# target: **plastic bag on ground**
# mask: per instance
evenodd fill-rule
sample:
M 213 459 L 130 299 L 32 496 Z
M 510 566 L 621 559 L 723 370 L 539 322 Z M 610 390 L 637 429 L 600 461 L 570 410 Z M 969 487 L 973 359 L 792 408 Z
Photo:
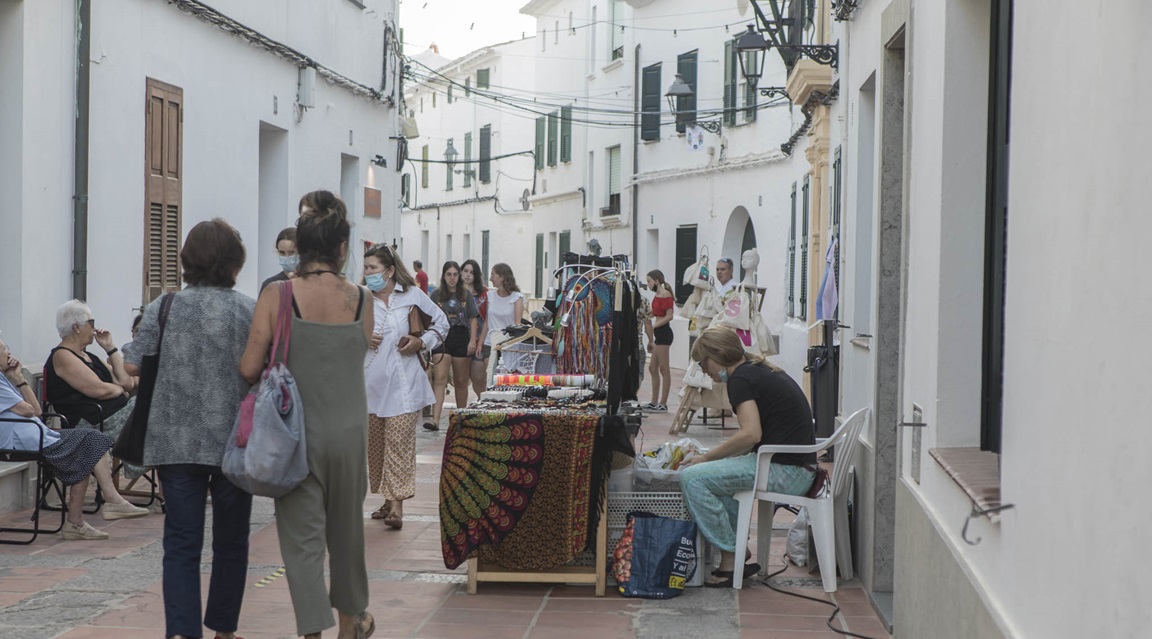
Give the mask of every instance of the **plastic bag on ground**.
M 809 555 L 809 523 L 807 509 L 802 507 L 799 511 L 787 533 L 786 542 L 786 553 L 789 559 L 794 565 L 802 567 L 808 565 Z

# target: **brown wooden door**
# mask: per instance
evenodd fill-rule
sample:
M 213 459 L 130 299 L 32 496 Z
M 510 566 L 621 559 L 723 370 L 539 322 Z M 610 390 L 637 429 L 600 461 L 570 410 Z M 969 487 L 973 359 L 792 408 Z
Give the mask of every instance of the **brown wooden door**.
M 181 88 L 149 78 L 147 83 L 145 150 L 146 181 L 144 266 L 143 275 L 143 300 L 146 305 L 164 293 L 179 290 L 181 283 L 179 254 L 181 246 L 182 174 L 182 136 L 183 102 Z

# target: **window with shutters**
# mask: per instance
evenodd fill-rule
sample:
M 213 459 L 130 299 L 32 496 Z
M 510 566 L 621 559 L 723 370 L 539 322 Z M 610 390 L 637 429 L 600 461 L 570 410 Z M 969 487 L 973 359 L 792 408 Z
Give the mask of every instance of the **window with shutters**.
M 561 108 L 560 157 L 561 162 L 568 163 L 572 162 L 572 110 L 571 106 L 565 106 Z
M 541 116 L 536 119 L 535 151 L 534 149 L 535 161 L 535 169 L 540 170 L 544 169 L 546 157 L 545 152 L 546 130 L 546 116 Z
M 146 83 L 145 156 L 146 179 L 145 236 L 142 301 L 148 303 L 167 292 L 178 291 L 181 286 L 181 271 L 179 253 L 181 248 L 182 178 L 182 147 L 183 93 L 181 88 L 149 78 Z
M 453 93 L 454 86 L 450 84 L 447 88 L 446 94 L 447 102 L 448 104 L 452 104 L 454 100 Z
M 642 76 L 641 101 L 641 139 L 645 141 L 658 141 L 660 137 L 660 123 L 662 103 L 662 89 L 661 84 L 662 66 L 660 62 L 644 68 Z
M 421 171 L 421 188 L 427 189 L 429 186 L 429 146 L 423 144 L 421 158 L 422 156 Z
M 480 129 L 479 152 L 479 179 L 481 183 L 486 184 L 491 183 L 491 125 L 486 125 Z
M 465 78 L 465 83 L 464 87 L 465 97 L 469 97 L 471 94 L 471 90 L 472 84 L 471 77 Z
M 436 104 L 437 100 L 436 99 L 437 94 L 434 90 L 431 94 L 431 106 L 434 110 L 436 108 Z
M 559 113 L 554 111 L 547 116 L 547 165 L 554 168 L 557 164 L 558 155 L 559 117 Z
M 401 178 L 401 190 L 402 200 L 405 207 L 411 207 L 411 174 L 407 173 L 404 173 Z
M 675 255 L 675 273 L 681 274 L 688 270 L 698 260 L 697 245 L 697 225 L 677 227 L 676 232 Z M 689 284 L 684 284 L 682 278 L 676 276 L 675 281 L 676 298 L 678 304 L 683 304 L 693 292 L 693 286 Z
M 488 282 L 490 251 L 490 230 L 483 230 L 481 233 L 481 263 L 483 274 L 482 278 L 484 282 Z
M 472 158 L 472 132 L 464 133 L 464 160 L 463 185 L 466 189 L 471 186 L 474 173 L 471 162 Z
M 838 146 L 835 150 L 832 168 L 832 180 L 831 225 L 831 237 L 829 241 L 835 241 L 833 273 L 836 290 L 840 291 L 841 216 L 842 212 L 841 200 L 843 196 L 842 167 L 842 148 Z M 832 318 L 838 319 L 840 310 L 839 303 Z
M 445 164 L 446 174 L 446 191 L 452 191 L 454 188 L 454 164 Z M 454 148 L 454 138 L 449 138 L 447 142 L 446 148 L 450 147 Z
M 677 132 L 683 133 L 687 123 L 696 121 L 697 97 L 698 93 L 697 84 L 697 71 L 698 51 L 692 51 L 678 56 L 677 69 L 683 80 L 692 89 L 692 95 L 680 98 L 678 109 L 684 115 L 677 124 Z
M 534 284 L 534 295 L 537 299 L 543 297 L 543 288 L 545 264 L 544 243 L 544 235 L 540 232 L 536 237 L 535 273 Z
M 563 259 L 564 254 L 571 251 L 571 231 L 566 230 L 560 232 L 558 239 L 558 246 L 557 250 L 558 262 Z
M 620 146 L 608 148 L 608 206 L 602 211 L 602 215 L 608 216 L 620 215 L 621 207 L 621 159 Z
M 490 68 L 477 69 L 477 76 L 476 87 L 479 89 L 490 89 Z
M 744 102 L 745 108 L 743 112 L 744 122 L 748 123 L 755 122 L 757 115 L 757 84 L 754 82 L 749 82 L 745 80 L 743 85 L 744 95 Z M 746 68 L 755 69 L 757 62 L 757 58 L 755 52 L 747 52 L 744 59 Z
M 738 88 L 738 62 L 733 40 L 725 41 L 724 58 L 723 101 L 723 115 L 722 119 L 725 126 L 733 126 L 737 124 L 736 109 L 736 99 Z
M 788 317 L 795 317 L 795 291 L 797 247 L 796 235 L 797 229 L 797 200 L 798 194 L 796 182 L 791 185 L 790 216 L 790 228 L 788 238 L 788 279 L 787 312 Z
M 800 273 L 799 302 L 797 312 L 797 317 L 803 320 L 807 318 L 807 304 L 809 261 L 809 244 L 810 206 L 810 177 L 805 175 L 802 185 L 802 195 L 800 240 Z
M 623 58 L 624 54 L 623 37 L 623 29 L 621 23 L 621 16 L 623 0 L 608 0 L 610 5 L 609 44 L 610 48 L 609 55 L 609 60 L 614 61 Z

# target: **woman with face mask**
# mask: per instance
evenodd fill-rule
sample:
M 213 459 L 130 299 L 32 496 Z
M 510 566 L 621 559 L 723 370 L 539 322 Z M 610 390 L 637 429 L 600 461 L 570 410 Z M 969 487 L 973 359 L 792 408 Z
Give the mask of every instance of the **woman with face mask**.
M 729 399 L 739 427 L 735 434 L 703 455 L 689 458 L 682 463 L 680 481 L 685 502 L 691 515 L 708 541 L 721 550 L 720 566 L 703 584 L 709 587 L 732 587 L 738 510 L 733 495 L 752 489 L 757 465 L 756 450 L 763 445 L 810 445 L 815 443 L 813 420 L 808 401 L 801 388 L 788 374 L 757 355 L 747 353 L 739 336 L 730 327 L 714 326 L 703 331 L 691 349 L 691 356 L 714 381 L 726 383 Z M 783 494 L 803 495 L 811 488 L 817 463 L 815 454 L 778 453 L 772 457 L 766 490 Z M 747 577 L 759 572 L 759 564 L 747 564 L 741 568 Z
M 299 267 L 299 257 L 296 244 L 296 227 L 289 227 L 284 229 L 278 234 L 275 245 L 278 257 L 278 262 L 282 271 L 262 282 L 261 291 L 271 283 L 287 280 L 295 274 Z
M 439 307 L 422 291 L 393 248 L 385 243 L 370 248 L 364 255 L 365 284 L 372 291 L 374 307 L 374 328 L 365 362 L 365 379 L 369 413 L 368 446 L 369 490 L 384 497 L 385 503 L 371 515 L 394 530 L 403 526 L 403 502 L 415 495 L 415 434 L 421 410 L 435 400 L 430 383 L 416 356 L 421 351 L 437 348 L 448 330 L 448 320 Z M 418 337 L 410 334 L 410 315 L 414 306 L 433 318 L 431 328 Z

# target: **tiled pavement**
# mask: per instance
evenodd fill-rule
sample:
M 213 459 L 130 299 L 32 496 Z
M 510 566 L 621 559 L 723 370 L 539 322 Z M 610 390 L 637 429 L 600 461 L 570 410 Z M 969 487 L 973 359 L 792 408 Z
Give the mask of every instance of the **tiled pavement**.
M 477 596 L 464 593 L 464 569 L 446 571 L 440 556 L 436 490 L 443 434 L 419 432 L 417 496 L 406 504 L 404 529 L 394 532 L 366 515 L 379 506 L 380 498 L 371 495 L 364 505 L 372 611 L 378 620 L 377 637 L 532 639 L 649 639 L 703 636 L 720 639 L 820 639 L 840 637 L 825 625 L 832 607 L 777 593 L 755 580 L 743 590 L 690 588 L 678 599 L 663 601 L 625 599 L 610 587 L 606 598 L 594 598 L 591 586 L 480 584 Z M 62 542 L 58 536 L 42 537 L 30 546 L 0 546 L 0 639 L 158 638 L 163 636 L 163 605 L 160 588 L 162 515 L 154 514 L 141 519 L 104 522 L 99 515 L 87 516 L 91 523 L 110 532 L 111 540 L 96 542 Z M 270 500 L 257 498 L 253 514 L 249 580 L 239 632 L 248 639 L 294 638 L 294 620 L 285 578 L 274 576 L 281 565 Z M 773 583 L 840 605 L 841 615 L 834 624 L 857 634 L 879 638 L 889 638 L 857 582 L 842 582 L 834 595 L 823 594 L 817 575 L 791 566 Z M 666 432 L 677 405 L 673 396 L 669 413 L 645 419 L 645 447 L 670 439 Z M 781 568 L 785 531 L 777 530 L 768 564 L 774 570 Z M 693 425 L 688 434 L 709 445 L 727 434 Z M 0 524 L 23 522 L 28 512 L 0 515 Z M 210 555 L 205 554 L 204 592 L 206 593 Z M 776 525 L 788 525 L 783 510 Z

